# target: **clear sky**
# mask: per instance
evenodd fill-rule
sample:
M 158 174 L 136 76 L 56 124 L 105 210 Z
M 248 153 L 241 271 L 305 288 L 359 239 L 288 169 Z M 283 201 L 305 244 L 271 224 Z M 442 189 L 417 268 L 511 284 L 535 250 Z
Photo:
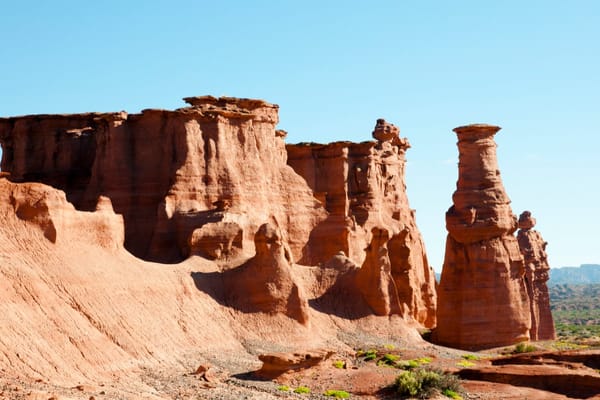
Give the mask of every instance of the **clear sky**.
M 280 105 L 280 128 L 288 131 L 288 143 L 303 141 L 369 140 L 376 119 L 382 117 L 397 125 L 414 146 L 408 152 L 407 183 L 411 206 L 417 210 L 417 222 L 424 235 L 432 267 L 441 270 L 445 241 L 444 213 L 450 205 L 457 178 L 456 126 L 479 122 L 503 126 L 497 137 L 499 162 L 506 190 L 513 201 L 515 214 L 529 208 L 538 220 L 537 228 L 549 243 L 548 249 L 551 267 L 600 262 L 600 161 L 600 1 L 322 1 L 131 1 L 2 1 L 0 16 L 0 116 L 46 113 L 126 110 L 133 113 L 145 108 L 175 108 L 183 106 L 182 97 L 207 94 L 260 98 Z

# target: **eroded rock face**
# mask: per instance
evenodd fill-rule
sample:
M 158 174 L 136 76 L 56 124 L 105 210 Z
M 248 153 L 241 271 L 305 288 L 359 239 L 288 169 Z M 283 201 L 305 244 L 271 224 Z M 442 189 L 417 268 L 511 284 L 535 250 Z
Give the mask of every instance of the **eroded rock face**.
M 358 318 L 372 314 L 409 316 L 427 327 L 434 327 L 436 298 L 434 274 L 427 261 L 424 245 L 407 198 L 404 179 L 405 151 L 411 146 L 395 126 L 379 119 L 373 132 L 374 141 L 359 143 L 342 142 L 322 145 L 284 145 L 285 131 L 276 130 L 278 106 L 259 100 L 204 96 L 184 99 L 190 106 L 175 110 L 144 110 L 140 114 L 114 113 L 91 113 L 71 115 L 40 115 L 0 119 L 0 143 L 3 148 L 2 171 L 12 183 L 37 182 L 50 185 L 65 192 L 64 203 L 81 211 L 106 210 L 122 216 L 124 232 L 113 239 L 119 247 L 124 236 L 124 247 L 140 259 L 174 264 L 194 255 L 215 261 L 217 287 L 225 282 L 231 290 L 210 292 L 239 310 L 251 312 L 283 313 L 305 324 L 308 320 L 307 299 L 294 277 L 293 262 L 309 265 L 316 287 L 306 287 L 315 297 L 326 295 L 323 303 L 336 309 L 337 315 Z M 45 217 L 44 201 L 28 205 L 25 198 L 18 212 L 41 227 L 50 241 L 55 241 L 57 217 Z
M 517 221 L 510 207 L 510 202 L 502 184 L 496 156 L 496 145 L 493 138 L 499 127 L 487 125 L 471 125 L 454 129 L 458 137 L 459 159 L 459 174 L 457 189 L 453 195 L 453 204 L 446 214 L 446 224 L 448 231 L 444 264 L 438 293 L 437 326 L 433 337 L 438 343 L 458 348 L 473 349 L 508 345 L 529 339 L 530 315 L 528 298 L 523 277 L 524 266 L 518 243 L 513 234 L 517 227 Z
M 312 350 L 300 351 L 292 353 L 272 353 L 259 355 L 259 360 L 263 362 L 261 369 L 255 372 L 256 376 L 267 379 L 273 379 L 287 373 L 301 370 L 311 368 L 329 359 L 335 352 L 324 349 Z
M 148 260 L 164 262 L 178 262 L 190 255 L 191 236 L 195 230 L 208 223 L 235 223 L 243 229 L 243 243 L 249 255 L 253 253 L 253 235 L 260 225 L 272 217 L 276 219 L 295 257 L 299 259 L 310 232 L 325 216 L 325 212 L 304 182 L 286 163 L 287 154 L 281 133 L 274 130 L 278 119 L 278 106 L 257 100 L 204 96 L 184 99 L 192 106 L 173 111 L 159 110 L 145 110 L 140 114 L 119 113 L 62 115 L 41 115 L 0 119 L 0 143 L 3 147 L 2 170 L 10 173 L 10 179 L 16 182 L 33 181 L 45 183 L 64 190 L 69 200 L 80 210 L 93 210 L 100 194 L 110 198 L 116 212 L 123 215 L 125 222 L 125 247 L 135 255 Z
M 531 328 L 530 335 L 532 340 L 552 340 L 556 338 L 553 319 L 550 307 L 550 298 L 547 283 L 549 276 L 549 266 L 546 251 L 545 251 L 547 244 L 538 231 L 533 229 L 536 223 L 536 221 L 529 211 L 525 211 L 520 216 L 518 221 L 519 229 L 517 237 L 520 249 L 525 261 L 525 280 L 530 302 L 531 319 Z
M 251 259 L 241 266 L 224 274 L 224 281 L 225 293 L 228 303 L 245 312 L 260 312 L 285 314 L 303 324 L 308 323 L 308 303 L 302 289 L 293 278 L 291 270 L 292 261 L 290 251 L 282 240 L 281 231 L 271 223 L 265 223 L 256 231 L 255 240 L 256 255 Z
M 384 297 L 375 303 L 373 298 L 368 302 L 377 314 L 405 312 L 426 326 L 434 326 L 436 298 L 434 274 L 428 263 L 422 238 L 417 228 L 414 213 L 408 202 L 404 177 L 406 151 L 410 146 L 406 138 L 399 138 L 399 128 L 380 119 L 376 124 L 373 135 L 377 140 L 363 143 L 337 142 L 325 145 L 310 143 L 287 145 L 289 165 L 303 177 L 327 210 L 329 216 L 312 231 L 308 242 L 303 250 L 301 263 L 312 265 L 325 264 L 341 251 L 355 264 L 364 267 L 371 264 L 379 271 L 380 265 L 375 266 L 369 259 L 377 260 L 379 251 L 387 252 L 382 261 L 386 266 L 377 278 L 370 276 L 368 280 L 383 285 L 379 290 Z M 386 240 L 375 237 L 386 230 Z M 361 273 L 364 279 L 374 271 Z M 367 288 L 363 285 L 363 295 Z

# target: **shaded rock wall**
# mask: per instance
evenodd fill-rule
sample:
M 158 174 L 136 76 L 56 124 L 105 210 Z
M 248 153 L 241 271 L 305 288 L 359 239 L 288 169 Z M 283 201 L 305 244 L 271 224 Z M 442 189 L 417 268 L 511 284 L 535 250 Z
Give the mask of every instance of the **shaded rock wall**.
M 459 161 L 459 175 L 456 190 L 453 195 L 453 204 L 446 214 L 446 225 L 448 232 L 444 264 L 438 293 L 437 326 L 433 338 L 440 344 L 467 349 L 475 349 L 507 345 L 529 339 L 529 330 L 531 321 L 527 291 L 525 287 L 523 259 L 514 233 L 517 228 L 517 221 L 510 207 L 510 202 L 502 183 L 496 157 L 496 145 L 493 138 L 499 127 L 487 125 L 471 125 L 454 129 L 458 137 Z
M 533 229 L 537 221 L 531 216 L 531 212 L 525 211 L 520 215 L 518 223 L 520 228 L 517 237 L 520 249 L 525 261 L 525 280 L 529 299 L 531 315 L 531 328 L 530 335 L 532 340 L 552 340 L 556 339 L 554 324 L 550 306 L 550 298 L 547 284 L 550 269 L 545 249 L 547 245 L 539 232 Z
M 301 262 L 307 264 L 324 264 L 341 251 L 364 271 L 360 275 L 369 276 L 368 270 L 377 270 L 377 277 L 366 278 L 365 282 L 358 285 L 378 314 L 395 313 L 410 315 L 427 326 L 435 325 L 436 294 L 434 273 L 428 263 L 424 244 L 416 223 L 414 210 L 410 209 L 406 193 L 405 176 L 405 152 L 410 146 L 407 140 L 399 137 L 399 128 L 382 120 L 378 120 L 373 133 L 376 140 L 362 143 L 338 142 L 327 144 L 304 143 L 287 146 L 289 163 L 305 180 L 325 206 L 329 216 L 312 231 L 308 242 L 304 249 Z M 377 295 L 364 293 L 368 288 L 379 291 Z M 380 237 L 384 230 L 386 237 L 384 241 Z M 375 304 L 374 298 L 379 299 L 380 304 Z
M 193 230 L 209 223 L 228 222 L 241 226 L 244 244 L 249 252 L 253 251 L 253 236 L 259 226 L 273 217 L 281 228 L 294 256 L 299 259 L 311 230 L 326 214 L 302 179 L 287 164 L 283 133 L 274 129 L 278 119 L 277 106 L 258 100 L 206 97 L 186 98 L 191 106 L 173 111 L 145 110 L 140 114 L 112 113 L 108 114 L 42 115 L 0 119 L 0 143 L 3 147 L 2 170 L 10 173 L 10 179 L 16 182 L 33 181 L 46 183 L 66 191 L 69 200 L 79 209 L 92 211 L 100 194 L 110 198 L 116 212 L 123 215 L 125 222 L 125 247 L 137 256 L 148 260 L 177 263 L 191 254 Z

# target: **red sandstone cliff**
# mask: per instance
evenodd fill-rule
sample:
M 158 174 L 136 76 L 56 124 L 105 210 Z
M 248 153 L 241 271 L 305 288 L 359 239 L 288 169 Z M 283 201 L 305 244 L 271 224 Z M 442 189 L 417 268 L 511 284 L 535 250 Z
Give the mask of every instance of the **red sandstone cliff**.
M 145 110 L 140 114 L 122 113 L 61 115 L 39 115 L 0 119 L 0 141 L 3 147 L 2 171 L 8 171 L 13 182 L 43 182 L 65 191 L 70 202 L 82 210 L 93 210 L 100 195 L 110 198 L 114 208 L 125 219 L 125 247 L 135 255 L 144 259 L 163 262 L 178 262 L 190 255 L 192 249 L 212 247 L 231 247 L 230 241 L 235 243 L 233 250 L 244 248 L 251 255 L 253 251 L 253 237 L 258 227 L 271 218 L 276 220 L 295 257 L 299 259 L 310 232 L 325 216 L 325 212 L 304 182 L 286 163 L 287 156 L 282 133 L 274 129 L 278 119 L 278 106 L 259 100 L 205 97 L 185 98 L 191 106 L 173 111 L 159 110 Z M 231 252 L 213 250 L 206 250 L 215 257 L 229 257 Z M 194 232 L 199 226 L 203 232 Z
M 423 242 L 407 200 L 404 180 L 405 154 L 409 142 L 399 137 L 398 128 L 379 119 L 373 133 L 376 141 L 357 144 L 344 142 L 327 145 L 289 145 L 286 150 L 283 131 L 276 130 L 278 106 L 259 100 L 205 97 L 185 98 L 190 106 L 173 111 L 145 109 L 141 114 L 113 113 L 93 113 L 69 115 L 38 115 L 0 119 L 0 143 L 3 147 L 2 169 L 13 183 L 40 182 L 64 191 L 67 201 L 79 211 L 92 211 L 106 208 L 123 218 L 123 231 L 113 240 L 141 259 L 176 264 L 193 255 L 214 261 L 221 275 L 196 277 L 212 282 L 198 284 L 226 305 L 247 312 L 282 313 L 304 324 L 309 322 L 308 300 L 325 295 L 322 304 L 343 301 L 350 314 L 333 307 L 328 310 L 341 316 L 402 315 L 429 327 L 434 326 L 436 297 L 434 275 L 427 262 Z M 61 218 L 30 217 L 43 229 L 48 240 L 56 241 L 56 224 L 64 224 Z M 34 213 L 37 203 L 27 209 L 20 205 L 19 214 Z M 317 269 L 298 268 L 296 260 L 305 265 L 320 265 Z M 340 264 L 335 260 L 341 251 L 347 258 Z M 311 277 L 298 281 L 308 270 Z
M 415 214 L 409 205 L 405 186 L 405 152 L 410 146 L 407 139 L 399 137 L 399 128 L 380 119 L 377 123 L 373 132 L 374 141 L 358 143 L 338 142 L 325 145 L 305 143 L 287 146 L 289 163 L 305 180 L 323 202 L 329 216 L 311 232 L 310 239 L 304 250 L 302 261 L 308 264 L 326 263 L 331 257 L 342 252 L 357 265 L 361 266 L 362 280 L 359 276 L 356 281 L 361 291 L 377 314 L 399 313 L 403 315 L 410 315 L 425 326 L 431 327 L 435 325 L 436 294 L 434 273 L 427 261 L 424 243 L 416 225 Z
M 448 232 L 444 264 L 438 293 L 437 326 L 433 337 L 438 343 L 458 348 L 475 349 L 508 345 L 529 339 L 529 330 L 531 322 L 528 298 L 523 277 L 524 273 L 523 259 L 514 233 L 517 228 L 517 221 L 510 207 L 510 202 L 502 184 L 496 156 L 496 145 L 493 138 L 500 127 L 486 125 L 471 125 L 454 129 L 458 137 L 459 159 L 459 175 L 456 190 L 453 195 L 453 204 L 446 214 L 446 225 Z
M 549 276 L 549 266 L 546 251 L 545 251 L 547 244 L 538 231 L 533 229 L 537 221 L 531 216 L 531 212 L 525 211 L 520 215 L 518 223 L 519 227 L 517 238 L 521 252 L 525 261 L 525 280 L 529 297 L 530 308 L 532 321 L 530 335 L 532 340 L 552 340 L 556 339 L 554 324 L 550 306 L 550 298 L 547 283 Z
M 191 106 L 173 111 L 146 110 L 139 114 L 118 113 L 26 116 L 0 119 L 0 144 L 3 150 L 0 179 L 0 359 L 4 374 L 78 382 L 134 370 L 137 365 L 179 364 L 190 352 L 224 350 L 240 353 L 248 342 L 285 346 L 339 343 L 340 335 L 368 332 L 418 343 L 417 322 L 430 327 L 435 321 L 435 283 L 404 187 L 404 152 L 409 143 L 398 137 L 397 128 L 380 121 L 374 132 L 377 142 L 334 144 L 329 148 L 352 154 L 327 170 L 312 170 L 324 176 L 323 189 L 316 189 L 288 165 L 283 132 L 275 129 L 278 107 L 260 100 L 204 97 L 186 99 Z M 300 152 L 311 148 L 299 145 Z

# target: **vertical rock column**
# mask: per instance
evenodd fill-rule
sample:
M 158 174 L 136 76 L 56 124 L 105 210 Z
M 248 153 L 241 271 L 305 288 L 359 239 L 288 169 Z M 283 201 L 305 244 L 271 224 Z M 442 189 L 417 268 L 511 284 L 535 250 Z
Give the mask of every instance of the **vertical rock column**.
M 532 321 L 531 331 L 530 335 L 532 340 L 552 340 L 556 338 L 553 319 L 550 306 L 550 299 L 547 284 L 549 277 L 549 266 L 545 249 L 547 244 L 544 240 L 539 232 L 533 229 L 536 223 L 536 221 L 528 210 L 520 215 L 518 223 L 520 228 L 517 237 L 518 242 L 525 261 L 525 279 L 530 302 L 530 308 Z
M 508 345 L 529 339 L 530 315 L 527 293 L 523 277 L 524 264 L 514 232 L 517 228 L 517 221 L 510 207 L 510 200 L 504 190 L 497 162 L 494 136 L 500 128 L 496 126 L 477 124 L 454 129 L 458 137 L 459 159 L 459 176 L 456 190 L 453 195 L 453 204 L 446 214 L 446 225 L 448 232 L 444 264 L 438 294 L 437 327 L 434 333 L 434 340 L 441 344 L 462 349 L 478 349 Z

